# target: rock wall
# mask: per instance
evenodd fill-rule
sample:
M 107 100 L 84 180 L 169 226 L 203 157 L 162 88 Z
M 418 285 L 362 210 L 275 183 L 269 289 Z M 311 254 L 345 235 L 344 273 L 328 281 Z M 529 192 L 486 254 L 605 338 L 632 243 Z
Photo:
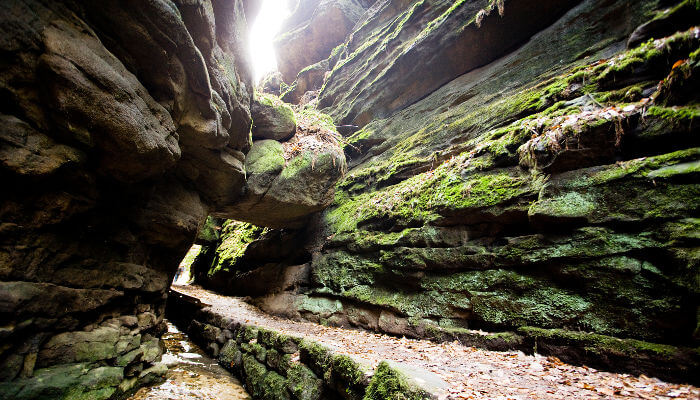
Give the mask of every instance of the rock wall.
M 2 321 L 0 355 L 0 398 L 105 398 L 121 396 L 163 374 L 164 367 L 158 364 L 167 288 L 181 258 L 189 248 L 208 212 L 237 199 L 244 184 L 244 153 L 249 149 L 250 103 L 252 85 L 245 54 L 245 18 L 241 1 L 112 1 L 90 2 L 29 0 L 1 2 L 0 9 L 0 47 L 3 55 L 0 67 L 0 120 L 0 173 L 4 188 L 0 197 L 0 311 Z
M 697 1 L 645 1 L 639 2 L 588 0 L 566 2 L 500 1 L 467 2 L 386 0 L 373 3 L 341 46 L 330 54 L 318 104 L 339 123 L 360 125 L 362 129 L 348 136 L 345 148 L 350 170 L 336 187 L 334 202 L 293 241 L 307 256 L 288 263 L 289 271 L 308 270 L 290 286 L 287 279 L 255 295 L 254 303 L 271 312 L 290 317 L 410 336 L 452 339 L 456 337 L 490 348 L 521 348 L 524 343 L 538 343 L 538 351 L 609 369 L 651 373 L 671 379 L 691 380 L 699 359 L 698 224 L 698 114 L 697 80 L 699 32 L 693 25 L 700 11 Z M 238 267 L 254 275 L 274 268 L 278 276 L 286 276 L 284 262 L 244 256 Z M 498 343 L 482 340 L 473 330 L 496 332 Z M 259 249 L 265 241 L 253 241 L 246 247 Z
M 210 214 L 282 227 L 303 224 L 307 217 L 332 202 L 334 185 L 345 165 L 344 154 L 331 134 L 322 142 L 290 120 L 281 138 L 251 142 L 253 85 L 248 61 L 246 17 L 257 12 L 257 2 L 240 0 L 150 1 L 111 0 L 98 2 L 27 0 L 2 2 L 0 6 L 0 98 L 0 173 L 4 189 L 0 194 L 0 339 L 0 398 L 118 398 L 161 374 L 159 341 L 167 291 L 175 270 Z M 264 113 L 275 108 L 256 102 L 253 113 L 258 122 L 253 133 L 261 134 Z

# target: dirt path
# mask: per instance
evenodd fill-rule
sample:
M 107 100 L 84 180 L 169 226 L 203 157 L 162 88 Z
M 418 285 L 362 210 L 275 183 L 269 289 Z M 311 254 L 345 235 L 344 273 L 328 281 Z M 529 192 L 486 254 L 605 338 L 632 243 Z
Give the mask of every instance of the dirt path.
M 700 387 L 668 383 L 655 378 L 603 372 L 590 368 L 569 365 L 551 357 L 525 355 L 521 352 L 502 352 L 488 351 L 464 346 L 457 343 L 436 343 L 426 340 L 400 338 L 358 330 L 322 326 L 308 322 L 297 322 L 268 315 L 238 298 L 224 296 L 193 286 L 177 286 L 172 289 L 199 299 L 212 307 L 213 311 L 247 323 L 280 331 L 287 334 L 309 338 L 374 367 L 382 360 L 387 360 L 444 399 L 653 399 L 700 399 Z

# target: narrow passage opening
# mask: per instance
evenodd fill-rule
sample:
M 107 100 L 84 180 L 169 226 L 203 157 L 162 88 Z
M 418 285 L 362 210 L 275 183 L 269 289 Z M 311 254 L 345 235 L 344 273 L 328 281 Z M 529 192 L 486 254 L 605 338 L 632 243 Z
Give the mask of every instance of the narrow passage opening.
M 256 83 L 267 73 L 272 72 L 277 70 L 277 65 L 276 54 L 273 45 L 273 39 L 280 29 L 283 21 L 289 14 L 289 8 L 286 0 L 263 0 L 261 8 L 251 27 L 249 35 L 249 47 L 250 55 L 253 65 L 254 78 Z

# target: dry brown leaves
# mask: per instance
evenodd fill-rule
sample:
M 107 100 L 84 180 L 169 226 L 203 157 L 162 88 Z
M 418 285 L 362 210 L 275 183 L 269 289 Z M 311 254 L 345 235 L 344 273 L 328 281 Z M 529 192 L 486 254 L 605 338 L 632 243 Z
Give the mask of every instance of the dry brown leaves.
M 339 353 L 349 355 L 359 362 L 374 367 L 382 360 L 394 361 L 439 378 L 445 384 L 432 391 L 442 399 L 511 399 L 515 400 L 534 399 L 649 399 L 659 400 L 680 399 L 700 399 L 700 389 L 694 386 L 669 383 L 652 377 L 604 372 L 584 366 L 569 365 L 554 357 L 544 357 L 540 355 L 527 355 L 521 352 L 495 352 L 464 346 L 457 342 L 443 343 L 396 337 L 359 330 L 320 326 L 309 322 L 293 321 L 268 315 L 238 298 L 222 296 L 196 287 L 188 286 L 175 289 L 212 305 L 213 310 L 236 320 L 280 331 L 286 334 L 309 338 L 334 349 Z

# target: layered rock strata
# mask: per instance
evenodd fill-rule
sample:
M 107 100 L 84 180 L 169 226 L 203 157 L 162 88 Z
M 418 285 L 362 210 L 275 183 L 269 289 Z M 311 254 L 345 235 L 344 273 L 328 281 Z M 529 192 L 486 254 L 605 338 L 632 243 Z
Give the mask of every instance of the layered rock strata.
M 417 337 L 474 337 L 474 343 L 490 347 L 473 330 L 502 332 L 506 347 L 517 348 L 529 337 L 570 361 L 691 381 L 698 362 L 698 192 L 697 79 L 699 31 L 684 15 L 697 15 L 700 9 L 695 1 L 610 1 L 534 2 L 512 0 L 473 2 L 422 1 L 418 2 L 376 1 L 340 48 L 328 57 L 329 67 L 318 102 L 339 123 L 361 124 L 362 129 L 346 139 L 349 171 L 337 186 L 334 203 L 294 240 L 302 255 L 285 264 L 294 272 L 302 266 L 308 273 L 291 285 L 286 278 L 252 300 L 266 310 L 290 317 Z M 229 267 L 261 276 L 274 267 L 278 277 L 287 277 L 283 261 L 250 257 L 245 264 L 230 263 Z M 246 243 L 248 249 L 264 245 L 264 239 Z M 538 10 L 538 18 L 529 18 L 526 10 Z
M 246 184 L 246 168 L 253 179 L 265 168 L 246 158 L 252 145 L 250 133 L 253 86 L 248 64 L 246 14 L 255 12 L 255 5 L 239 0 L 168 1 L 108 1 L 92 2 L 30 0 L 1 2 L 0 9 L 0 98 L 0 174 L 4 187 L 0 194 L 0 398 L 108 398 L 121 396 L 161 374 L 159 337 L 164 329 L 163 319 L 167 288 L 178 265 L 209 214 L 245 219 L 248 211 L 235 204 L 251 199 Z M 297 223 L 332 200 L 333 183 L 340 175 L 310 167 L 303 154 L 294 153 L 275 171 L 283 176 L 270 192 L 296 179 L 318 183 L 329 178 L 319 204 L 284 193 L 283 202 L 289 208 L 301 203 L 292 218 L 270 217 L 263 221 L 280 228 L 292 220 Z M 333 162 L 344 165 L 343 151 L 337 150 Z M 262 188 L 262 184 L 250 183 L 248 187 Z M 265 215 L 264 205 L 255 210 Z M 265 170 L 267 180 L 276 178 Z M 286 162 L 297 167 L 284 168 Z

